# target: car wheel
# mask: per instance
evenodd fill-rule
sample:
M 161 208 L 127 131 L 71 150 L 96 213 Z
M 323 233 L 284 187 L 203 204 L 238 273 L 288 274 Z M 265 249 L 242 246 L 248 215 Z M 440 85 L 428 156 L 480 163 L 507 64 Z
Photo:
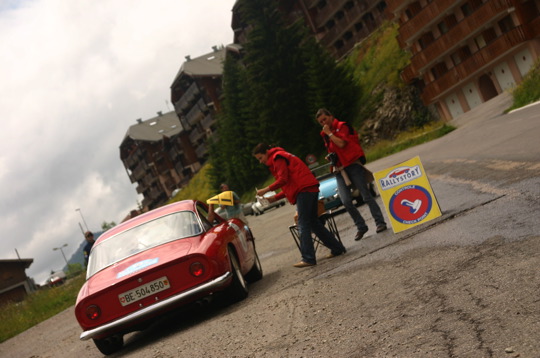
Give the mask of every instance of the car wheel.
M 246 280 L 249 282 L 255 282 L 263 278 L 263 271 L 261 263 L 254 245 L 254 249 L 255 261 L 253 266 L 246 276 Z
M 114 336 L 107 337 L 103 339 L 93 339 L 96 346 L 101 353 L 105 355 L 109 355 L 115 353 L 120 350 L 123 346 L 124 342 L 123 341 L 123 335 L 112 335 Z
M 226 299 L 231 303 L 237 302 L 242 300 L 247 297 L 248 293 L 247 283 L 242 274 L 239 262 L 235 253 L 233 249 L 229 247 L 228 252 L 229 255 L 232 274 L 232 282 L 226 292 Z

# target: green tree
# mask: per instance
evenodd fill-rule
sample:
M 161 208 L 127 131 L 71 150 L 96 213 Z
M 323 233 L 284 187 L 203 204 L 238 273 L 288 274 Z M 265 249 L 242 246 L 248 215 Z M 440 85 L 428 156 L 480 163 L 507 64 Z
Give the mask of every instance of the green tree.
M 251 150 L 259 141 L 279 145 L 303 159 L 308 153 L 323 152 L 323 146 L 319 136 L 320 127 L 314 120 L 315 111 L 320 107 L 327 107 L 343 120 L 352 120 L 357 109 L 359 91 L 346 67 L 340 67 L 330 56 L 308 33 L 304 23 L 300 21 L 287 26 L 277 8 L 275 0 L 238 0 L 237 8 L 243 21 L 250 25 L 244 49 L 246 54 L 241 58 L 227 56 L 224 66 L 222 115 L 219 119 L 219 140 L 211 146 L 212 179 L 215 185 L 220 181 L 225 181 L 239 190 L 251 189 L 269 174 L 251 156 Z
M 102 230 L 104 230 L 104 231 L 108 230 L 113 227 L 117 225 L 116 224 L 114 221 L 108 222 L 104 221 L 101 226 Z
M 256 135 L 250 134 L 254 121 L 250 111 L 249 90 L 246 86 L 246 71 L 239 59 L 228 53 L 224 66 L 223 89 L 226 94 L 222 102 L 223 108 L 218 121 L 218 131 L 220 139 L 216 142 L 211 143 L 210 150 L 211 166 L 209 170 L 212 186 L 217 189 L 220 182 L 227 182 L 233 190 L 243 192 L 252 189 L 253 183 L 263 178 L 268 173 L 251 157 L 251 150 L 257 143 Z

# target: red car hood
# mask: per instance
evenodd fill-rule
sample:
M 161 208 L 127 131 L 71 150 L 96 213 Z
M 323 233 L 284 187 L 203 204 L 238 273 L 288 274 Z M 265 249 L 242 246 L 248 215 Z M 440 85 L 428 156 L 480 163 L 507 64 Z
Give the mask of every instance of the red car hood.
M 79 298 L 86 297 L 118 283 L 133 276 L 155 268 L 183 258 L 194 253 L 196 247 L 201 237 L 192 237 L 173 241 L 144 251 L 118 262 L 104 269 L 97 273 L 88 280 L 79 295 Z

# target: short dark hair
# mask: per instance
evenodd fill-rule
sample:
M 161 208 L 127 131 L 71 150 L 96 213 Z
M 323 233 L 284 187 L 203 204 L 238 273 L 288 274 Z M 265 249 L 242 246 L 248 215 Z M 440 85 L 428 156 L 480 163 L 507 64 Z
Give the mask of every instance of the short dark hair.
M 325 115 L 333 117 L 332 113 L 327 109 L 325 108 L 320 108 L 316 113 L 315 119 L 319 118 L 321 115 Z
M 91 237 L 93 237 L 94 236 L 92 232 L 88 231 L 86 231 L 84 235 L 86 238 Z
M 252 155 L 259 154 L 266 154 L 267 151 L 272 148 L 271 146 L 265 143 L 260 143 L 256 145 L 252 152 Z

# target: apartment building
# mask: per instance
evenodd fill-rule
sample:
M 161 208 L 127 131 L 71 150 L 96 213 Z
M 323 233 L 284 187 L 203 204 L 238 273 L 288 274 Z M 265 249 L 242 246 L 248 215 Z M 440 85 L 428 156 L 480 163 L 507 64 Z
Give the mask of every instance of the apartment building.
M 404 69 L 402 76 L 405 82 L 417 85 L 421 92 L 422 99 L 425 105 L 434 105 L 442 117 L 448 119 L 454 118 L 505 91 L 510 90 L 519 83 L 540 55 L 540 0 L 387 0 L 387 11 L 399 24 L 398 43 L 411 53 L 411 64 Z
M 339 60 L 351 51 L 357 43 L 361 41 L 379 27 L 386 18 L 385 12 L 386 6 L 386 0 L 277 0 L 278 8 L 285 18 L 286 23 L 290 24 L 302 18 L 312 34 L 316 39 L 335 59 Z M 239 1 L 233 7 L 232 27 L 234 32 L 234 43 L 243 44 L 246 40 L 246 35 L 249 30 L 249 25 L 242 19 L 238 9 Z
M 223 65 L 227 48 L 214 46 L 213 51 L 197 58 L 187 56 L 171 86 L 171 101 L 174 106 L 176 114 L 180 120 L 183 130 L 188 133 L 189 140 L 192 145 L 201 164 L 205 162 L 208 156 L 208 139 L 216 133 L 216 115 L 220 108 L 220 97 L 222 92 L 221 83 L 223 71 Z
M 146 120 L 138 119 L 136 124 L 130 126 L 120 146 L 120 157 L 131 182 L 137 183 L 136 192 L 143 195 L 142 207 L 144 211 L 156 208 L 166 203 L 173 191 L 186 185 L 192 177 L 200 168 L 200 163 L 190 140 L 189 135 L 184 129 L 175 112 L 164 113 L 160 112 L 156 117 Z

